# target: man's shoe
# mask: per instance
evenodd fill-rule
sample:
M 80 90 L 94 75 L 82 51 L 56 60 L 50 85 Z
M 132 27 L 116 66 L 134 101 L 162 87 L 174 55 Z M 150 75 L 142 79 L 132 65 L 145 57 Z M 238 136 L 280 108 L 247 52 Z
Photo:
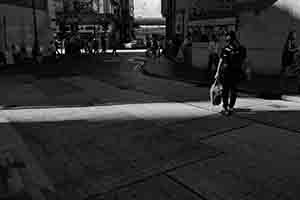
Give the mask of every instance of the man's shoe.
M 228 109 L 227 108 L 223 108 L 221 111 L 221 115 L 222 114 L 226 116 L 228 116 L 230 113 Z
M 229 108 L 228 112 L 229 110 L 229 115 L 230 115 L 234 112 L 234 108 Z

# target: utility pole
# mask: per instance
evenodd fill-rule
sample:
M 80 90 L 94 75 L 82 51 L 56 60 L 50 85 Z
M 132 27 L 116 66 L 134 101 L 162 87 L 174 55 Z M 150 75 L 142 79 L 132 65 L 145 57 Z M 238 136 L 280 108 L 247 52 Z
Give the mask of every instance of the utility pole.
M 37 23 L 36 9 L 35 0 L 32 0 L 32 4 L 33 16 L 34 34 L 34 40 L 33 49 L 32 51 L 34 60 L 37 61 L 37 55 L 39 51 L 39 42 L 38 38 Z

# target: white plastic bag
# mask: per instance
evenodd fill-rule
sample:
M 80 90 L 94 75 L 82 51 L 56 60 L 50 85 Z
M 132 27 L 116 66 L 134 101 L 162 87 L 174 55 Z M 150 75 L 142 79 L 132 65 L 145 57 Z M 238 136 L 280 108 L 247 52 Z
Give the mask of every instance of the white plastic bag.
M 222 93 L 223 87 L 221 83 L 217 80 L 216 79 L 210 89 L 210 96 L 211 104 L 217 106 L 215 105 L 220 105 L 222 100 Z

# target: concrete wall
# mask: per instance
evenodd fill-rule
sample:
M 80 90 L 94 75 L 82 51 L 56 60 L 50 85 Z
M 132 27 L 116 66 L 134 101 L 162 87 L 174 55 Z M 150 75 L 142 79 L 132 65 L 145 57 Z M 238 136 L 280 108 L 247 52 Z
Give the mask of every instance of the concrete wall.
M 206 43 L 193 43 L 192 50 L 192 64 L 193 66 L 201 69 L 205 69 L 207 68 L 208 60 L 208 52 L 207 48 L 208 44 Z
M 252 63 L 253 68 L 255 72 L 263 74 L 278 74 L 280 70 L 282 49 L 286 39 L 288 33 L 292 26 L 292 17 L 289 12 L 281 9 L 278 5 L 274 4 L 274 5 L 263 11 L 257 15 L 250 13 L 244 13 L 240 15 L 241 26 L 240 29 L 240 40 L 248 49 L 248 54 L 249 58 Z
M 9 49 L 13 43 L 19 46 L 23 44 L 27 47 L 27 50 L 31 52 L 32 47 L 34 39 L 34 33 L 33 18 L 32 9 L 28 8 L 14 6 L 10 5 L 0 4 L 0 19 L 3 19 L 4 15 L 6 18 L 7 39 Z M 38 32 L 38 40 L 39 38 L 41 48 L 46 49 L 47 45 L 48 45 L 52 35 L 51 33 L 48 14 L 46 11 L 38 10 L 36 12 L 37 16 Z M 3 39 L 3 31 L 1 31 L 2 37 Z
M 287 37 L 288 32 L 292 29 L 295 29 L 298 33 L 298 37 L 299 39 L 300 27 L 300 4 L 299 0 L 279 0 L 271 6 L 258 13 L 252 12 L 244 12 L 240 13 L 240 27 L 238 35 L 240 40 L 248 49 L 248 56 L 252 65 L 254 72 L 261 74 L 273 75 L 279 73 L 281 66 L 281 57 L 283 46 Z M 207 67 L 207 61 L 208 57 L 207 48 L 207 44 L 194 43 L 193 45 L 192 62 L 194 66 L 201 68 Z

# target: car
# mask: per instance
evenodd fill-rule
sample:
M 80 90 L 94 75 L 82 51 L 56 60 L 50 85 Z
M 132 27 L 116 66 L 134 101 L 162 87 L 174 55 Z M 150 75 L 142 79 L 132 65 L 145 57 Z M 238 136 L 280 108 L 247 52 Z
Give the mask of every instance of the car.
M 139 39 L 138 40 L 134 40 L 128 43 L 125 43 L 124 46 L 125 48 L 130 49 L 138 49 L 145 48 L 145 45 L 143 40 Z

